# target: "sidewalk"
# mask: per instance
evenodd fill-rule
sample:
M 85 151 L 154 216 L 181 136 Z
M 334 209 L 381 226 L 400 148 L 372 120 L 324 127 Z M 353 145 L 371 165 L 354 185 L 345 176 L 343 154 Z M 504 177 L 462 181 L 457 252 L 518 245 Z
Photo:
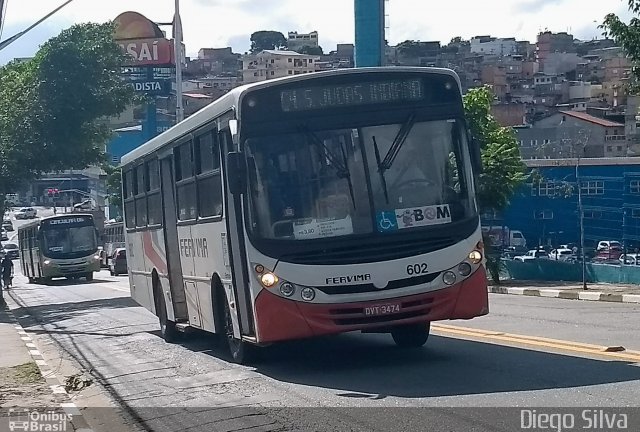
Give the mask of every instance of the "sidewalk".
M 65 388 L 54 372 L 45 360 L 32 339 L 15 318 L 10 308 L 17 306 L 5 290 L 4 298 L 8 305 L 0 306 L 0 345 L 2 352 L 0 359 L 0 430 L 10 430 L 11 421 L 24 421 L 37 414 L 39 416 L 37 422 L 45 430 L 65 430 L 83 432 L 92 432 L 79 409 L 71 400 Z M 52 413 L 59 413 L 60 417 L 53 417 Z
M 29 337 L 24 334 L 20 334 L 18 329 L 19 325 L 6 306 L 0 306 L 0 346 L 2 346 L 2 354 L 0 358 L 0 407 L 4 408 L 25 407 L 57 406 L 59 403 L 44 377 L 42 375 L 40 369 L 27 346 L 28 341 L 21 339 Z
M 622 285 L 598 283 L 587 283 L 587 290 L 583 290 L 582 283 L 577 282 L 547 281 L 503 280 L 499 286 L 489 281 L 489 292 L 494 293 L 557 298 L 579 300 L 640 304 L 640 286 L 634 285 Z

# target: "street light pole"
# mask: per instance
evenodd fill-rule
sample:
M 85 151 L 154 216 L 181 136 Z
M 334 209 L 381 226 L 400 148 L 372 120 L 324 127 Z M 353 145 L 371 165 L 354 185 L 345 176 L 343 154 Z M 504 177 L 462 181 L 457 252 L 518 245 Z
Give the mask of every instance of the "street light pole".
M 174 45 L 174 52 L 176 71 L 176 123 L 180 122 L 184 119 L 184 115 L 182 95 L 182 28 L 179 10 L 179 0 L 175 0 L 175 11 L 173 31 Z
M 578 154 L 575 169 L 576 180 L 578 192 L 578 207 L 580 227 L 580 238 L 582 261 L 582 280 L 583 290 L 588 290 L 586 279 L 586 262 L 585 255 L 584 232 L 584 222 L 582 202 L 581 186 L 579 174 L 580 154 Z

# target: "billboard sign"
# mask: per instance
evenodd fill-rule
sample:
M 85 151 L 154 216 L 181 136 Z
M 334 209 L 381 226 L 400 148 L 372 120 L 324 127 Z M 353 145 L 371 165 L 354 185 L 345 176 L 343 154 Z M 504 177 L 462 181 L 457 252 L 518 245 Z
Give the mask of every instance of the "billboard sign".
M 144 93 L 149 95 L 162 96 L 167 96 L 171 93 L 172 89 L 172 81 L 164 79 L 135 79 L 128 82 L 133 87 L 136 92 Z
M 158 26 L 147 18 L 136 12 L 129 12 L 121 13 L 115 20 L 116 27 L 114 36 L 117 42 L 130 57 L 129 65 L 133 66 L 152 65 L 169 65 L 174 64 L 174 53 L 172 41 L 168 40 Z
M 131 60 L 130 65 L 163 65 L 174 64 L 174 58 L 173 45 L 171 41 L 164 39 L 140 39 L 136 40 L 118 41 L 122 49 L 130 56 Z

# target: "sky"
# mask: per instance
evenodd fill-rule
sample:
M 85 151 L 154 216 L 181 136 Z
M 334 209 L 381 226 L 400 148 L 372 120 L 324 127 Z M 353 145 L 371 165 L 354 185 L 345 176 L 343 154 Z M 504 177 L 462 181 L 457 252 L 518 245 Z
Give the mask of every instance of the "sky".
M 387 25 L 386 38 L 392 46 L 405 40 L 433 41 L 438 40 L 445 44 L 458 35 L 466 39 L 479 35 L 490 35 L 496 37 L 513 37 L 534 42 L 537 34 L 546 29 L 553 32 L 570 31 L 577 39 L 590 40 L 603 35 L 597 27 L 608 13 L 615 13 L 627 22 L 631 16 L 627 9 L 627 0 L 601 0 L 592 2 L 581 0 L 461 0 L 434 2 L 429 0 L 387 0 L 386 5 Z M 336 43 L 354 43 L 353 0 L 323 0 L 315 2 L 301 2 L 297 0 L 180 0 L 180 9 L 187 55 L 195 58 L 200 47 L 215 48 L 231 46 L 235 52 L 244 53 L 249 49 L 251 33 L 261 30 L 281 31 L 285 36 L 290 30 L 302 33 L 318 30 L 320 44 L 326 53 L 336 49 Z M 75 0 L 55 15 L 0 52 L 0 65 L 14 58 L 32 56 L 41 44 L 72 24 L 86 22 L 103 22 L 113 19 L 121 13 L 130 10 L 136 11 L 157 22 L 171 22 L 174 11 L 174 0 Z M 1 41 L 22 30 L 64 2 L 64 0 L 8 0 L 3 32 Z

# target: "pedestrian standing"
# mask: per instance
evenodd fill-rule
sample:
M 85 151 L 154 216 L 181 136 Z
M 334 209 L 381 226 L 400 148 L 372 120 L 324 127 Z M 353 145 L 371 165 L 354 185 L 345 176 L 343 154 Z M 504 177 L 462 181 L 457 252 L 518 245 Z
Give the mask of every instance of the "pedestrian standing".
M 13 276 L 14 267 L 13 263 L 7 253 L 5 255 L 0 266 L 2 274 L 2 282 L 4 286 L 5 290 L 7 290 L 11 287 Z

